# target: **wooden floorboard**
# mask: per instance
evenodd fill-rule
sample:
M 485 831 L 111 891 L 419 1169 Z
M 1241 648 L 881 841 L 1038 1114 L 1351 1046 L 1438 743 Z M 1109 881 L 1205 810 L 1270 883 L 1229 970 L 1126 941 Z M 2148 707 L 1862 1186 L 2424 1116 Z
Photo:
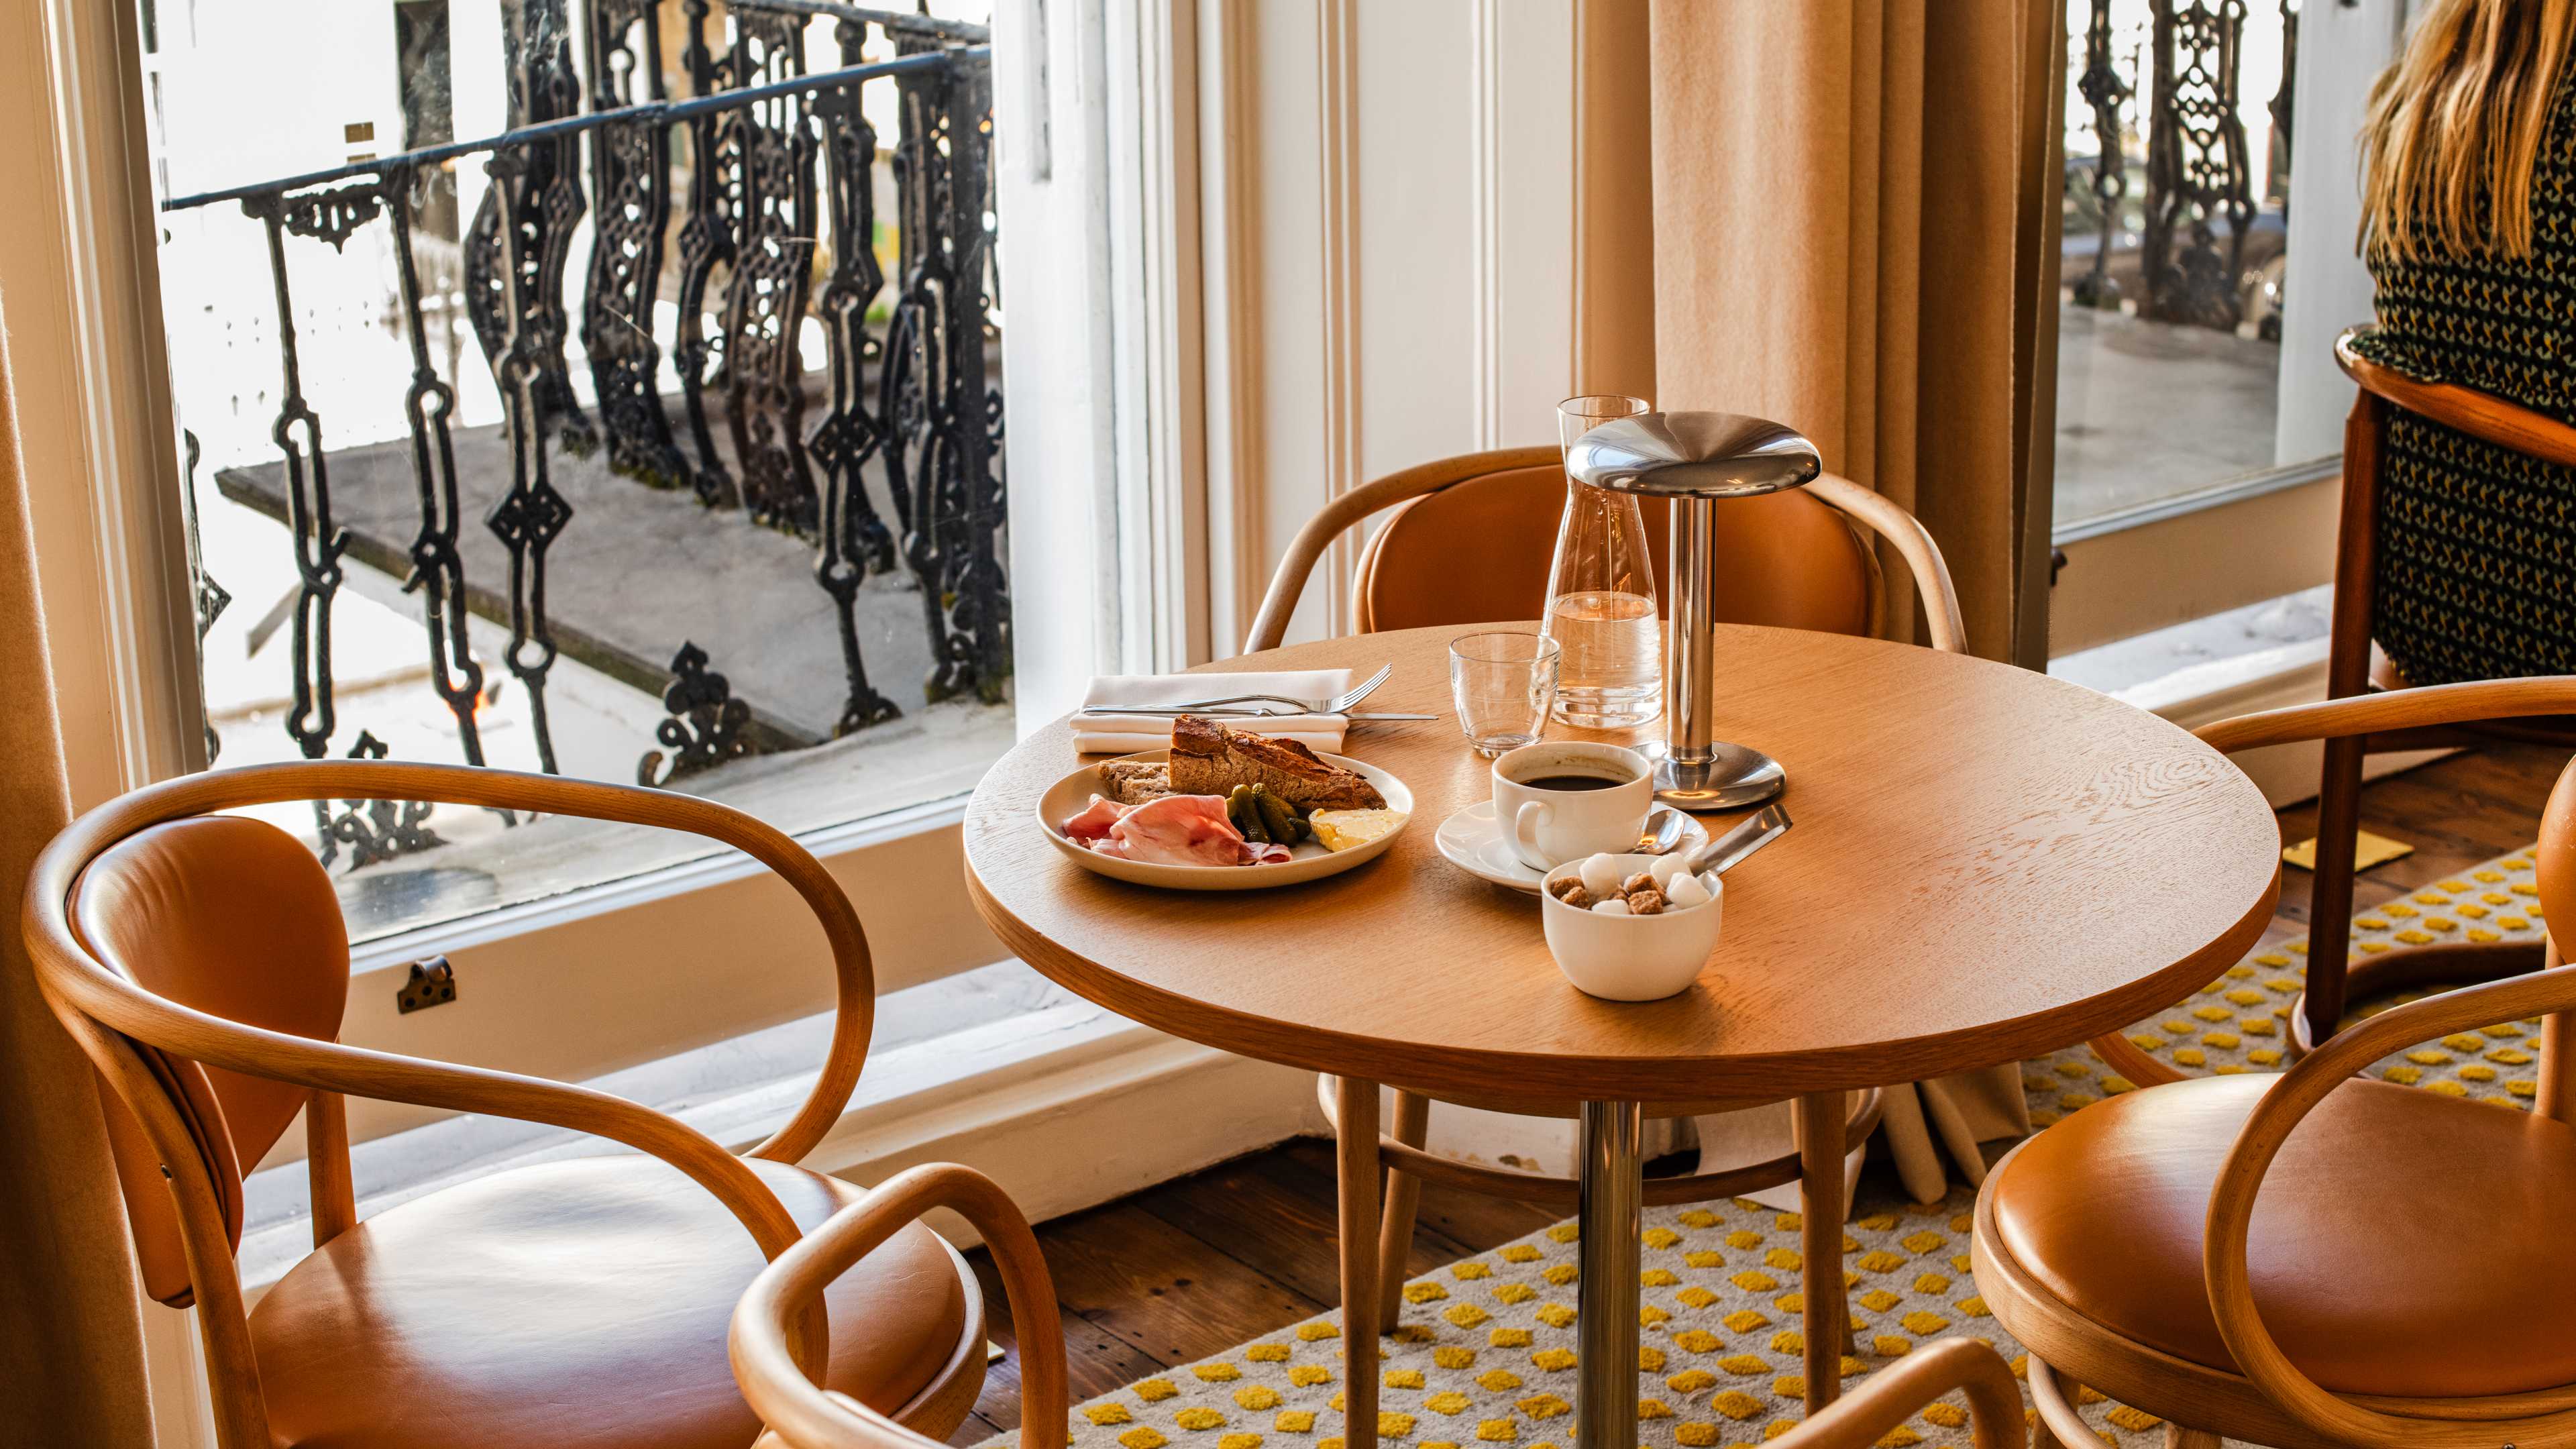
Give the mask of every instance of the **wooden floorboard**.
M 1037 1233 L 1057 1283 L 1075 1402 L 1208 1357 L 1337 1304 L 1334 1229 L 1337 1217 L 1332 1148 L 1324 1142 L 1298 1139 L 1150 1189 L 1126 1200 L 1040 1225 Z M 2363 873 L 2356 885 L 2356 908 L 2389 900 L 2533 842 L 2542 804 L 2568 756 L 2539 745 L 2500 745 L 2460 754 L 2368 785 L 2362 798 L 2365 828 L 2415 845 L 2414 854 Z M 1530 1206 L 1426 1184 L 1408 1267 L 1417 1275 L 1545 1228 L 1555 1215 Z M 1016 1351 L 992 1367 L 975 1412 L 952 1442 L 972 1444 L 1020 1423 Z M 2281 906 L 2265 940 L 2288 940 L 2306 933 L 2309 875 L 2285 868 Z M 1015 1344 L 1008 1310 L 985 1253 L 969 1255 L 984 1286 L 992 1337 L 1008 1351 Z M 2284 845 L 2314 835 L 2313 805 L 2282 811 Z

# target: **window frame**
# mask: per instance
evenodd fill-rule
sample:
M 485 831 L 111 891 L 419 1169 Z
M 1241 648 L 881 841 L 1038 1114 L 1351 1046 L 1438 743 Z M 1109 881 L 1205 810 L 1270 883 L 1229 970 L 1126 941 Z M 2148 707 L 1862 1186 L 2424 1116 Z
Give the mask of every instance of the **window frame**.
M 50 645 L 77 810 L 207 764 L 175 405 L 168 375 L 155 246 L 158 228 L 136 13 L 120 0 L 43 0 L 17 13 L 33 42 L 0 59 L 29 135 L 51 138 L 0 158 L 0 177 L 39 202 L 0 232 L 0 272 L 58 282 L 9 288 L 28 474 L 78 483 L 30 491 Z M 997 130 L 1002 138 L 1005 296 L 1071 298 L 1060 310 L 1014 307 L 1004 363 L 1077 347 L 1100 360 L 1105 386 L 1073 396 L 1013 388 L 1009 446 L 1016 620 L 1072 619 L 1073 630 L 1020 653 L 1017 714 L 1023 734 L 1061 713 L 1097 668 L 1168 667 L 1205 657 L 1204 532 L 1172 586 L 1120 590 L 1111 564 L 1149 541 L 1161 498 L 1195 485 L 1195 462 L 1165 464 L 1156 496 L 1120 515 L 1117 482 L 1141 449 L 1173 454 L 1168 438 L 1110 434 L 1113 419 L 1195 411 L 1194 311 L 1143 325 L 1155 277 L 1112 275 L 1110 237 L 1159 235 L 1195 255 L 1194 219 L 1174 215 L 1174 188 L 1114 187 L 1099 96 L 1130 117 L 1168 112 L 1175 86 L 1184 98 L 1179 157 L 1195 127 L 1193 7 L 1156 0 L 1001 0 L 1005 25 L 1043 19 L 1044 65 L 1022 47 L 996 45 Z M 729 851 L 387 936 L 353 951 L 348 1041 L 576 1081 L 828 1008 L 830 975 L 819 937 L 750 861 Z M 973 912 L 963 886 L 960 795 L 798 833 L 851 892 L 870 931 L 882 990 L 897 990 L 1009 957 Z M 396 1017 L 392 990 L 414 960 L 443 953 L 457 966 L 462 1005 L 482 984 L 494 1004 L 540 987 L 552 1021 L 589 1002 L 593 1026 L 581 1032 L 515 1029 L 453 1009 Z M 419 1113 L 352 1102 L 351 1131 L 359 1140 L 418 1124 Z M 1052 506 L 1117 525 L 1067 549 Z M 708 960 L 765 962 L 756 991 L 703 969 Z M 1032 207 L 1021 164 L 1034 154 L 1054 205 Z M 1072 248 L 1042 244 L 1069 215 L 1091 244 Z M 1110 66 L 1113 40 L 1167 63 Z M 1115 445 L 1058 450 L 1067 428 Z M 1043 150 L 1009 139 L 1034 114 Z
M 2372 316 L 2368 278 L 2347 273 L 2328 286 L 2291 287 L 2287 293 L 2277 386 L 2283 407 L 2301 415 L 2293 425 L 2318 453 L 2299 461 L 2051 530 L 2051 543 L 2065 559 L 2051 590 L 2048 653 L 2061 655 L 2312 587 L 2331 580 L 2340 493 L 2341 421 L 2353 392 L 2330 358 L 2335 334 Z M 2348 184 L 2353 141 L 2365 112 L 2369 85 L 2403 41 L 2408 0 L 2310 0 L 2302 6 L 2294 83 L 2300 112 L 2292 141 L 2290 270 L 2314 278 L 2330 277 L 2329 264 L 2348 253 L 2360 219 L 2357 188 Z

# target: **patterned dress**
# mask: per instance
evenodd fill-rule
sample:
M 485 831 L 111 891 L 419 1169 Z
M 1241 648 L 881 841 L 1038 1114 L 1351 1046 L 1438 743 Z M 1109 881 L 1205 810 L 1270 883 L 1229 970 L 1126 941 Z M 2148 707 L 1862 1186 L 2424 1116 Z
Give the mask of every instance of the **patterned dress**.
M 2386 433 L 2373 636 L 2411 686 L 2576 671 L 2576 470 L 2549 465 L 2402 411 L 2392 413 Z M 2364 356 L 2419 380 L 2463 385 L 2576 424 L 2576 82 L 2561 87 L 2538 163 L 2532 196 L 2533 245 L 2529 256 L 2374 261 L 2379 333 L 2358 345 Z

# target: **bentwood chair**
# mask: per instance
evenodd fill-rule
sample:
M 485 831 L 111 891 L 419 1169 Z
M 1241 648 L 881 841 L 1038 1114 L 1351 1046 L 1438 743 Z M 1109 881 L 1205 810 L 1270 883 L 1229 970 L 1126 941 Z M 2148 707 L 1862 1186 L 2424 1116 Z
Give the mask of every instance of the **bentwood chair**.
M 1567 482 L 1556 447 L 1531 447 L 1462 455 L 1403 470 L 1337 497 L 1303 527 L 1276 570 L 1245 647 L 1247 652 L 1277 647 L 1316 562 L 1342 532 L 1381 510 L 1393 509 L 1359 553 L 1354 590 L 1356 623 L 1362 632 L 1540 617 Z M 1966 650 L 1954 585 L 1929 532 L 1905 510 L 1850 481 L 1828 475 L 1794 491 L 1717 505 L 1717 556 L 1725 560 L 1713 613 L 1721 621 L 1885 637 L 1891 622 L 1871 534 L 1885 540 L 1907 564 L 1922 603 L 1924 629 L 1934 648 Z M 1404 1271 L 1423 1179 L 1572 1213 L 1578 1197 L 1574 1179 L 1483 1166 L 1425 1150 L 1431 1098 L 1399 1089 L 1380 1148 L 1387 1173 L 1377 1274 L 1381 1324 L 1391 1332 L 1399 1322 Z M 1738 1196 L 1798 1181 L 1800 1153 L 1792 1152 L 1722 1172 L 1646 1180 L 1646 1204 L 1669 1205 Z M 1856 1150 L 1880 1122 L 1882 1095 L 1875 1090 L 1855 1095 L 1841 1151 Z M 1642 500 L 1657 571 L 1665 571 L 1668 533 L 1662 500 Z M 1698 1102 L 1648 1103 L 1650 1117 L 1694 1116 L 1714 1109 Z M 1339 1121 L 1336 1083 L 1326 1076 L 1317 1085 L 1327 1122 Z M 1572 1118 L 1578 1106 L 1568 1101 L 1556 1115 Z
M 2347 424 L 2328 669 L 2330 699 L 2410 684 L 2376 645 L 2385 560 L 2408 523 L 2386 507 L 2392 428 L 2403 429 L 2416 446 L 2439 446 L 2445 428 L 2509 451 L 2535 467 L 2576 468 L 2576 427 L 2466 386 L 2420 382 L 2360 355 L 2354 344 L 2373 329 L 2354 327 L 2337 339 L 2336 360 L 2361 389 Z M 2301 1052 L 2334 1033 L 2350 1002 L 2424 985 L 2488 979 L 2541 969 L 2546 948 L 2523 942 L 2442 941 L 2347 961 L 2355 880 L 2355 844 L 2365 755 L 2395 751 L 2468 746 L 2499 739 L 2534 740 L 2576 748 L 2576 719 L 2522 719 L 2382 732 L 2328 742 L 2322 766 L 2306 991 L 2291 1020 L 2291 1046 Z M 2482 511 L 2544 523 L 2558 505 L 2547 497 L 2514 498 L 2522 480 L 2478 480 L 2494 488 L 2480 503 Z M 2475 618 L 2447 609 L 2436 612 L 2441 629 L 2508 639 L 2531 630 L 2530 620 Z M 2520 578 L 2519 589 L 2536 602 L 2576 592 L 2576 566 L 2550 576 Z M 2473 546 L 2435 538 L 2445 556 L 2474 559 Z
M 934 1205 L 955 1209 L 982 1232 L 1002 1278 L 1020 1343 L 1023 1392 L 1021 1449 L 1062 1449 L 1068 1395 L 1058 1308 L 1044 1262 L 1024 1220 L 1000 1189 L 971 1169 L 947 1165 L 915 1169 L 888 1181 L 865 1203 L 843 1210 L 778 1256 L 753 1282 L 731 1321 L 730 1354 L 743 1393 L 770 1428 L 757 1449 L 931 1449 L 936 1443 L 862 1404 L 818 1386 L 799 1363 L 790 1332 L 795 1313 L 814 1303 L 833 1281 L 905 1223 Z M 1965 1390 L 1977 1449 L 2020 1449 L 2024 1417 L 2021 1395 L 2011 1370 L 1995 1350 L 1979 1339 L 1953 1338 L 1929 1343 L 1877 1373 L 1774 1443 L 1786 1449 L 1867 1449 L 1943 1394 Z
M 1001 1188 L 979 1172 L 954 1163 L 909 1168 L 886 1181 L 862 1202 L 841 1210 L 780 1255 L 754 1279 L 733 1313 L 729 1334 L 730 1358 L 742 1393 L 769 1428 L 756 1449 L 919 1449 L 941 1441 L 867 1403 L 816 1383 L 791 1332 L 798 1315 L 826 1298 L 838 1280 L 933 1208 L 946 1208 L 966 1219 L 981 1235 L 1003 1284 L 1018 1345 L 1022 1400 L 1021 1449 L 1064 1449 L 1069 1381 L 1057 1301 L 1041 1251 L 1025 1218 Z
M 2491 1025 L 2544 1016 L 2546 1037 L 2576 1004 L 2576 972 L 2553 970 L 2459 989 L 2394 1008 L 2321 1043 L 2286 1073 L 2184 1078 L 2118 1035 L 2093 1048 L 2142 1089 L 2096 1102 L 2017 1147 L 1991 1171 L 1974 1210 L 1973 1276 L 2001 1325 L 2030 1350 L 2027 1376 L 2043 1429 L 2036 1444 L 2106 1449 L 2071 1410 L 2067 1378 L 2169 1421 L 2168 1445 L 2215 1449 L 2222 1436 L 2287 1449 L 2559 1449 L 2576 1444 L 2576 1299 L 2563 1290 L 2576 1256 L 2576 1132 L 2569 1129 L 2564 1054 L 2544 1048 L 2536 1109 L 2527 1113 L 2358 1076 L 2384 1055 Z M 2576 675 L 2412 689 L 2246 716 L 2199 731 L 2222 751 L 2576 710 Z M 2549 919 L 2576 919 L 2576 765 L 2568 767 L 2547 804 L 2538 852 L 2538 887 Z
M 433 765 L 333 761 L 269 765 L 187 776 L 130 793 L 78 819 L 47 847 L 31 875 L 22 924 L 47 1001 L 103 1077 L 106 1119 L 145 1288 L 162 1303 L 197 1307 L 221 1449 L 617 1446 L 621 1449 L 745 1449 L 760 1429 L 730 1376 L 722 1342 L 733 1306 L 762 1265 L 840 1208 L 881 1199 L 795 1165 L 837 1120 L 861 1071 L 874 1013 L 871 957 L 859 918 L 828 872 L 786 835 L 739 811 L 682 795 L 567 779 Z M 830 1050 L 808 1099 L 775 1134 L 741 1158 L 676 1119 L 594 1090 L 338 1044 L 350 952 L 331 881 L 306 847 L 265 821 L 214 812 L 273 802 L 346 798 L 449 802 L 680 829 L 741 850 L 783 878 L 819 922 L 835 962 L 837 1018 Z M 982 1296 L 952 1247 L 917 1223 L 884 1232 L 797 1333 L 830 1388 L 934 1439 L 962 1423 L 984 1379 Z M 599 1135 L 637 1150 L 498 1171 L 357 1220 L 342 1094 L 516 1118 Z M 246 1312 L 235 1260 L 242 1223 L 243 1177 L 301 1111 L 305 1112 L 315 1247 Z

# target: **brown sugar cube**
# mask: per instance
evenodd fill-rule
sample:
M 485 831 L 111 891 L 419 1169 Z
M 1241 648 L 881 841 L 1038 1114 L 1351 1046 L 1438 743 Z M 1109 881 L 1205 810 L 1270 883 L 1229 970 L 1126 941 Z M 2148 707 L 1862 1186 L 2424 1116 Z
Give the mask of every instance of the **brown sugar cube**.
M 1588 909 L 1593 902 L 1589 893 L 1578 878 L 1567 877 L 1549 883 L 1547 888 L 1552 895 L 1567 906 L 1578 909 Z
M 1632 915 L 1649 915 L 1663 913 L 1666 908 L 1665 898 L 1657 891 L 1650 887 L 1631 891 L 1626 898 Z
M 1630 895 L 1639 891 L 1652 891 L 1656 889 L 1654 880 L 1650 872 L 1639 871 L 1620 883 L 1619 892 L 1623 895 Z

